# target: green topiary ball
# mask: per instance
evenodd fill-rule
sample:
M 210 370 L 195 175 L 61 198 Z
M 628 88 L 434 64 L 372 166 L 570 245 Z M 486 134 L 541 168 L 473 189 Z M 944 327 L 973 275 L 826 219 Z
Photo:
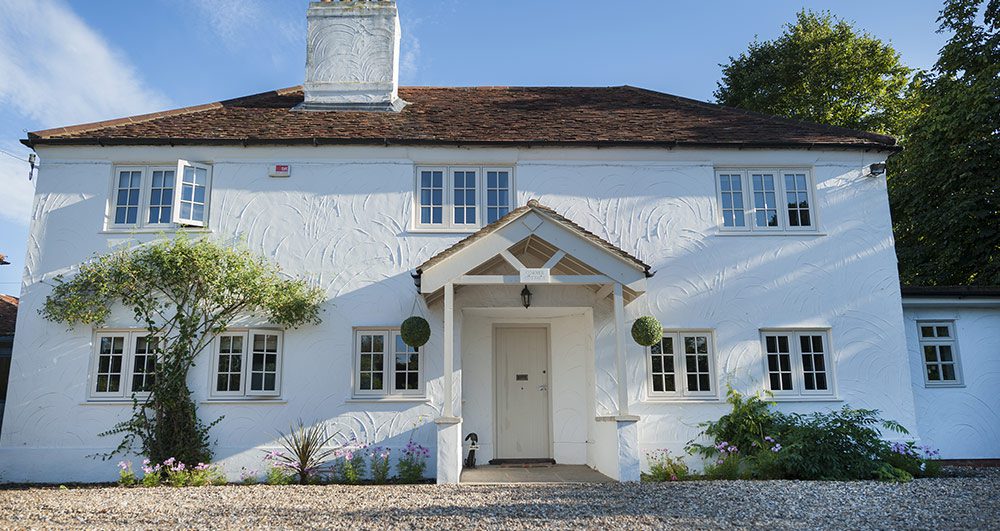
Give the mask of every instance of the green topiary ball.
M 631 329 L 631 333 L 634 340 L 637 344 L 646 347 L 650 346 L 661 340 L 663 333 L 661 324 L 654 316 L 643 316 L 635 320 Z
M 431 331 L 429 324 L 424 318 L 417 316 L 411 316 L 402 322 L 400 329 L 400 335 L 402 339 L 407 345 L 418 348 L 426 344 L 430 337 Z

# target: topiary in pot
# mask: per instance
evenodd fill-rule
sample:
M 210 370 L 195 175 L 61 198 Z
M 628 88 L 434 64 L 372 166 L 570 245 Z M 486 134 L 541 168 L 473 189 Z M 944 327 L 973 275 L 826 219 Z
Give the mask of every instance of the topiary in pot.
M 650 346 L 658 342 L 662 337 L 662 327 L 659 321 L 653 316 L 643 316 L 635 320 L 631 329 L 631 333 L 634 340 L 637 344 L 646 347 Z
M 430 337 L 431 331 L 429 324 L 424 318 L 417 316 L 412 316 L 403 321 L 400 328 L 400 335 L 402 339 L 407 345 L 418 348 L 426 344 Z

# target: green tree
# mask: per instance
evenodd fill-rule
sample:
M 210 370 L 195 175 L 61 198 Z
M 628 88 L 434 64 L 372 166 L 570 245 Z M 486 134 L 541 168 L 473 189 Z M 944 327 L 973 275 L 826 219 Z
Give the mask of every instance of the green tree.
M 292 328 L 308 323 L 318 323 L 323 293 L 302 281 L 283 278 L 278 268 L 247 250 L 220 245 L 208 239 L 191 239 L 183 235 L 171 240 L 161 240 L 133 248 L 114 251 L 82 264 L 77 274 L 68 280 L 58 278 L 40 313 L 47 319 L 72 325 L 102 326 L 118 305 L 132 312 L 136 321 L 143 324 L 155 341 L 156 364 L 155 374 L 148 398 L 140 401 L 133 397 L 133 416 L 105 433 L 124 435 L 121 444 L 106 457 L 141 447 L 141 453 L 157 463 L 172 456 L 186 463 L 210 462 L 211 452 L 208 431 L 214 423 L 206 425 L 198 419 L 196 407 L 187 384 L 187 375 L 197 356 L 238 317 L 260 317 L 275 325 Z
M 905 150 L 893 159 L 893 173 L 888 180 L 901 278 L 904 283 L 927 285 L 1000 285 L 1000 119 L 1000 0 L 947 0 L 939 18 L 940 32 L 952 33 L 932 71 L 918 75 L 915 105 L 921 110 L 906 133 Z
M 850 23 L 837 19 L 828 12 L 801 11 L 794 24 L 787 24 L 782 35 L 773 41 L 753 41 L 745 52 L 723 64 L 723 76 L 714 95 L 720 104 L 794 119 L 886 134 L 895 134 L 906 119 L 906 91 L 911 70 L 901 63 L 899 54 L 889 45 L 866 33 L 857 31 Z

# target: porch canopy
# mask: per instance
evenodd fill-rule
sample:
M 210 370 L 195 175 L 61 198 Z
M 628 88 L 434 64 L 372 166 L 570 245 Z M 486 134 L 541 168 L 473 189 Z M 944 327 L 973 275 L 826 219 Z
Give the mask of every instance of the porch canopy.
M 524 206 L 516 209 L 492 224 L 486 226 L 433 257 L 418 267 L 415 278 L 419 291 L 429 303 L 444 300 L 444 398 L 443 419 L 454 419 L 453 387 L 454 341 L 454 297 L 456 290 L 467 285 L 533 285 L 546 284 L 579 285 L 593 290 L 598 300 L 613 296 L 615 322 L 619 415 L 627 415 L 627 390 L 625 366 L 625 337 L 624 306 L 642 295 L 646 289 L 646 278 L 653 276 L 649 265 L 535 200 L 531 200 Z

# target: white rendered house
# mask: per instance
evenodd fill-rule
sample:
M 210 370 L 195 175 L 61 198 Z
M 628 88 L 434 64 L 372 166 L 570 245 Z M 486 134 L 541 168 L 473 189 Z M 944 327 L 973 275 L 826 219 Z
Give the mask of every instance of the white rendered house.
M 41 158 L 0 449 L 0 474 L 4 481 L 96 481 L 114 478 L 113 466 L 86 456 L 112 449 L 119 441 L 97 435 L 127 415 L 148 367 L 142 328 L 123 309 L 102 329 L 62 326 L 36 317 L 54 278 L 100 252 L 185 231 L 226 241 L 245 240 L 250 248 L 327 291 L 322 324 L 284 331 L 264 322 L 240 322 L 200 355 L 189 382 L 203 419 L 225 418 L 212 431 L 216 456 L 235 477 L 243 465 L 252 469 L 293 419 L 323 422 L 358 441 L 400 448 L 410 439 L 433 448 L 431 468 L 440 483 L 459 481 L 464 437 L 479 435 L 479 460 L 541 460 L 588 465 L 617 480 L 638 480 L 644 450 L 666 447 L 677 453 L 699 432 L 697 424 L 726 413 L 726 386 L 748 393 L 770 389 L 782 410 L 805 412 L 850 406 L 878 409 L 919 436 L 935 432 L 939 417 L 920 394 L 924 368 L 917 357 L 914 321 L 957 322 L 954 313 L 904 316 L 884 176 L 870 171 L 898 149 L 889 137 L 764 116 L 631 87 L 591 88 L 397 87 L 399 24 L 394 1 L 315 2 L 310 7 L 305 85 L 192 108 L 32 133 L 26 141 Z M 662 343 L 646 349 L 633 343 L 628 328 L 641 315 L 654 315 L 665 327 Z M 432 323 L 432 340 L 418 351 L 399 340 L 399 322 L 419 314 Z M 955 457 L 1000 457 L 995 436 L 954 450 Z M 995 430 L 999 404 L 989 395 L 977 422 Z M 993 378 L 999 373 L 994 353 L 980 369 Z M 948 413 L 962 415 L 961 399 Z

